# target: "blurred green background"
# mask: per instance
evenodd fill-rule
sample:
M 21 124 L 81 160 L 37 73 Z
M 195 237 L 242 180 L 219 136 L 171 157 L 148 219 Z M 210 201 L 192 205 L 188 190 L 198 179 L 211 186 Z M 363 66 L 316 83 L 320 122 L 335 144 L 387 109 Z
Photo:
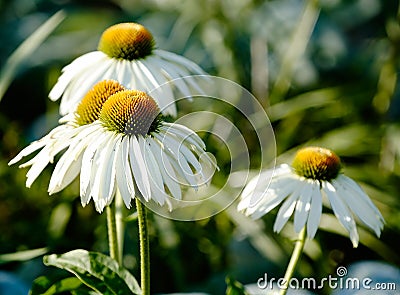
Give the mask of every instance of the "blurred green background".
M 181 54 L 199 64 L 207 73 L 235 81 L 250 91 L 266 109 L 275 132 L 278 163 L 289 162 L 298 148 L 305 145 L 318 145 L 333 149 L 343 160 L 345 173 L 361 184 L 385 217 L 386 223 L 381 239 L 360 228 L 361 244 L 354 250 L 350 241 L 326 209 L 316 239 L 307 244 L 297 275 L 320 278 L 335 273 L 336 266 L 364 260 L 382 260 L 399 267 L 400 199 L 400 94 L 397 86 L 400 46 L 399 5 L 398 1 L 360 0 L 335 0 L 313 1 L 287 0 L 277 1 L 239 0 L 159 0 L 141 1 L 119 0 L 86 1 L 54 0 L 2 0 L 0 4 L 0 139 L 0 269 L 14 273 L 29 285 L 36 277 L 45 273 L 64 275 L 43 266 L 40 253 L 61 253 L 78 248 L 103 252 L 108 251 L 105 215 L 99 215 L 91 204 L 85 208 L 80 205 L 78 183 L 53 196 L 48 196 L 47 187 L 52 167 L 48 167 L 30 189 L 25 188 L 26 169 L 7 166 L 8 161 L 30 142 L 41 137 L 57 124 L 59 103 L 48 100 L 48 93 L 59 77 L 61 68 L 80 55 L 96 49 L 98 40 L 104 28 L 119 22 L 134 21 L 146 25 L 155 37 L 158 48 Z M 293 232 L 289 225 L 280 236 L 272 233 L 275 211 L 256 222 L 244 218 L 232 205 L 228 210 L 208 219 L 192 222 L 178 222 L 151 215 L 152 292 L 203 291 L 221 295 L 225 289 L 225 276 L 230 275 L 243 283 L 253 283 L 266 272 L 282 278 L 292 249 Z M 127 227 L 124 264 L 138 278 L 138 248 L 136 222 L 131 222 Z M 59 10 L 63 10 L 39 37 L 31 35 Z M 1 255 L 32 249 L 40 250 L 10 255 Z M 258 161 L 256 157 L 251 163 L 256 170 Z

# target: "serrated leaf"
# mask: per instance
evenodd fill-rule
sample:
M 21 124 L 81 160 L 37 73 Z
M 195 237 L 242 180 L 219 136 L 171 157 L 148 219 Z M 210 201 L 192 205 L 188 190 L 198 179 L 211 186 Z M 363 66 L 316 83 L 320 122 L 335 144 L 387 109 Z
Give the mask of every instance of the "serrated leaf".
M 46 256 L 43 259 L 45 265 L 58 267 L 59 268 L 64 269 L 72 273 L 84 283 L 95 291 L 102 294 L 114 294 L 118 295 L 129 294 L 141 294 L 141 290 L 136 280 L 130 272 L 124 268 L 118 265 L 118 263 L 110 257 L 103 254 L 79 249 L 68 252 L 64 254 L 58 255 L 55 254 Z

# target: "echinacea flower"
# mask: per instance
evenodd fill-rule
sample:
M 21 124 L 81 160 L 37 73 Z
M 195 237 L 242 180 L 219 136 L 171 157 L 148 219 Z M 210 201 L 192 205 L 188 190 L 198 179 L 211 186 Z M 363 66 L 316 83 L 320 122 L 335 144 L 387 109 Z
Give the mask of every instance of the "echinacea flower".
M 55 156 L 70 145 L 71 139 L 77 137 L 83 126 L 89 124 L 98 119 L 101 110 L 104 103 L 111 95 L 116 93 L 125 89 L 121 84 L 116 81 L 110 80 L 105 80 L 99 82 L 91 89 L 84 96 L 73 113 L 68 114 L 58 121 L 63 124 L 56 127 L 45 136 L 38 140 L 33 142 L 25 148 L 15 157 L 9 163 L 9 165 L 15 164 L 36 151 L 42 149 L 37 155 L 27 162 L 18 167 L 23 168 L 31 166 L 27 174 L 26 186 L 30 187 L 43 170 L 49 163 L 53 163 Z
M 121 23 L 112 26 L 104 31 L 99 42 L 97 51 L 90 52 L 79 57 L 63 69 L 63 73 L 49 94 L 50 99 L 54 101 L 62 97 L 60 108 L 60 113 L 64 115 L 75 110 L 76 106 L 85 93 L 98 81 L 109 79 L 117 80 L 127 88 L 149 92 L 163 85 L 162 92 L 153 91 L 152 95 L 165 115 L 177 116 L 173 91 L 175 86 L 184 96 L 190 96 L 191 92 L 190 87 L 200 89 L 194 79 L 187 79 L 183 80 L 179 78 L 195 75 L 204 75 L 205 73 L 200 67 L 193 62 L 177 54 L 155 48 L 155 42 L 152 35 L 144 26 L 134 23 Z M 175 79 L 177 82 L 167 83 Z
M 280 232 L 291 216 L 294 215 L 294 230 L 299 233 L 306 226 L 308 238 L 313 238 L 318 228 L 322 212 L 323 197 L 327 199 L 336 217 L 348 232 L 354 247 L 358 246 L 359 237 L 356 226 L 356 217 L 366 226 L 370 228 L 379 237 L 384 224 L 384 220 L 381 214 L 364 191 L 355 181 L 341 173 L 341 165 L 340 158 L 330 150 L 318 147 L 307 147 L 298 151 L 291 166 L 284 164 L 273 170 L 267 170 L 261 173 L 250 181 L 243 191 L 241 200 L 238 206 L 238 210 L 255 219 L 260 218 L 282 203 L 277 215 L 274 226 L 274 232 Z
M 164 122 L 158 106 L 154 99 L 142 91 L 130 90 L 122 90 L 110 96 L 103 104 L 97 120 L 92 123 L 79 126 L 79 132 L 75 132 L 64 147 L 69 147 L 57 162 L 51 177 L 48 190 L 50 194 L 59 192 L 80 175 L 80 193 L 82 205 L 86 205 L 93 199 L 97 211 L 102 212 L 105 206 L 110 204 L 118 189 L 126 206 L 130 208 L 132 199 L 136 196 L 148 201 L 152 200 L 162 205 L 166 204 L 170 205 L 169 198 L 181 199 L 182 195 L 180 182 L 184 181 L 191 187 L 196 188 L 200 183 L 202 175 L 202 166 L 199 159 L 212 162 L 205 152 L 205 145 L 198 135 L 185 126 Z M 55 144 L 51 138 L 44 141 L 52 145 Z

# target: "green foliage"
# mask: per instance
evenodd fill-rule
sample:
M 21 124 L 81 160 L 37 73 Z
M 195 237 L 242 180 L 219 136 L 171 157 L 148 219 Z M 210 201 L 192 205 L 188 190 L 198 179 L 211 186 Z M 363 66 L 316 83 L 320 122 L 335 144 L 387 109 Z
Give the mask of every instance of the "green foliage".
M 236 281 L 230 277 L 227 277 L 226 279 L 227 287 L 226 291 L 226 295 L 249 295 L 248 291 L 247 293 L 244 287 L 240 282 Z
M 46 277 L 42 276 L 34 280 L 31 290 L 30 289 L 29 295 L 33 295 L 37 294 L 46 295 L 57 294 L 65 292 L 73 292 L 71 291 L 77 292 L 80 288 L 81 291 L 85 290 L 85 294 L 89 294 L 90 289 L 86 288 L 84 284 L 78 278 L 72 277 L 62 279 L 56 282 L 53 282 Z
M 119 266 L 117 262 L 104 254 L 93 252 L 89 252 L 85 250 L 75 250 L 59 255 L 54 254 L 43 257 L 44 265 L 53 266 L 66 270 L 72 273 L 83 283 L 99 294 L 141 294 L 140 288 L 135 278 L 125 269 Z M 65 279 L 50 285 L 46 279 L 42 279 L 35 281 L 35 285 L 32 289 L 32 295 L 39 294 L 45 289 L 47 294 L 55 294 L 62 291 L 69 290 L 73 290 L 81 286 L 77 281 L 72 279 Z
M 41 262 L 33 261 L 35 271 L 27 275 L 25 260 L 43 254 L 28 249 L 46 249 L 52 253 L 62 253 L 78 248 L 101 252 L 107 252 L 105 217 L 96 213 L 91 204 L 84 208 L 80 205 L 78 182 L 50 198 L 46 192 L 52 167 L 48 167 L 28 191 L 25 187 L 25 170 L 7 166 L 8 161 L 31 141 L 39 138 L 58 123 L 58 102 L 49 102 L 48 92 L 59 77 L 61 68 L 78 56 L 96 49 L 101 32 L 110 25 L 122 21 L 137 21 L 148 27 L 155 37 L 157 48 L 169 50 L 193 60 L 211 74 L 233 80 L 252 92 L 265 109 L 274 128 L 277 150 L 277 163 L 290 163 L 298 148 L 309 145 L 319 145 L 334 150 L 342 159 L 345 173 L 360 183 L 385 217 L 386 223 L 382 236 L 378 239 L 361 227 L 359 249 L 353 249 L 347 236 L 329 210 L 324 211 L 320 229 L 314 240 L 307 244 L 298 275 L 322 276 L 333 272 L 337 265 L 345 265 L 359 260 L 378 259 L 400 266 L 397 243 L 400 232 L 400 95 L 398 83 L 400 32 L 398 17 L 398 1 L 348 1 L 268 1 L 248 0 L 244 1 L 208 0 L 123 1 L 117 0 L 91 1 L 19 1 L 1 1 L 0 39 L 8 41 L 0 44 L 1 92 L 0 115 L 0 253 L 16 253 L 0 256 L 2 270 L 25 273 L 28 284 L 38 275 L 45 275 L 34 282 L 32 290 L 35 294 L 70 291 L 76 286 L 75 294 L 86 294 L 103 273 L 110 274 L 112 263 L 103 269 L 95 263 L 96 271 L 89 277 L 87 270 L 94 256 L 86 252 L 83 266 L 72 256 L 46 256 L 47 263 L 76 272 L 80 276 L 53 281 L 42 267 Z M 278 275 L 283 273 L 292 247 L 293 230 L 290 223 L 279 236 L 272 231 L 275 210 L 260 220 L 251 220 L 236 211 L 235 203 L 225 211 L 209 219 L 190 223 L 165 220 L 158 216 L 150 216 L 152 288 L 153 292 L 200 291 L 222 294 L 225 290 L 224 278 L 227 272 L 244 284 L 253 282 L 265 271 Z M 124 211 L 127 221 L 125 234 L 124 265 L 130 273 L 138 275 L 138 247 L 135 212 Z M 242 128 L 251 154 L 251 168 L 258 169 L 260 152 L 256 141 L 246 129 L 246 122 L 225 106 L 217 106 L 218 111 Z M 204 136 L 207 146 L 225 164 L 213 184 L 217 190 L 224 182 L 229 166 L 229 154 L 215 138 Z M 229 199 L 235 189 L 229 182 L 224 197 Z M 38 39 L 34 34 L 43 24 L 46 29 Z M 191 105 L 180 104 L 180 114 L 185 114 Z M 190 122 L 200 128 L 211 122 Z M 120 284 L 124 275 L 130 276 L 124 272 L 116 276 Z M 60 9 L 66 14 L 51 18 Z M 231 280 L 230 290 L 236 290 L 235 282 Z M 103 256 L 94 255 L 104 262 Z M 108 288 L 103 283 L 99 288 Z

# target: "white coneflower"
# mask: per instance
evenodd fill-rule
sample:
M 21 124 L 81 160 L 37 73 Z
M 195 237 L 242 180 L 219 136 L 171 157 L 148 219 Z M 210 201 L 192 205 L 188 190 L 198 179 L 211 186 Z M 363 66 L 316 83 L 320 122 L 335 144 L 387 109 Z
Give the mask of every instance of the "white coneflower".
M 238 210 L 255 219 L 259 218 L 269 212 L 283 202 L 278 212 L 274 226 L 274 231 L 279 232 L 294 213 L 294 227 L 296 232 L 300 232 L 302 228 L 306 226 L 308 238 L 313 238 L 318 228 L 322 212 L 322 198 L 326 196 L 335 215 L 348 232 L 354 247 L 358 246 L 359 237 L 356 226 L 355 215 L 379 237 L 384 224 L 382 215 L 359 185 L 350 178 L 340 172 L 341 166 L 340 158 L 330 150 L 318 147 L 307 147 L 298 151 L 291 166 L 285 164 L 278 167 L 274 170 L 266 170 L 250 181 L 243 191 L 241 200 L 238 206 Z M 271 183 L 267 182 L 262 179 L 271 179 Z
M 176 83 L 170 83 L 162 87 L 162 92 L 153 91 L 152 96 L 157 102 L 163 114 L 176 115 L 176 109 L 174 101 L 173 88 L 176 87 L 185 96 L 190 96 L 191 92 L 190 87 L 200 88 L 194 79 L 177 79 L 193 75 L 204 75 L 205 73 L 198 65 L 183 57 L 167 51 L 155 49 L 155 42 L 152 35 L 144 26 L 134 23 L 121 23 L 112 26 L 105 30 L 98 44 L 98 50 L 82 55 L 64 68 L 61 76 L 49 94 L 50 99 L 55 101 L 61 97 L 60 113 L 64 115 L 75 110 L 76 106 L 84 94 L 98 81 L 108 79 L 115 79 L 128 88 L 149 92 L 176 78 Z
M 51 176 L 48 190 L 51 195 L 63 189 L 80 174 L 80 193 L 82 205 L 87 205 L 92 198 L 98 211 L 102 212 L 105 206 L 111 203 L 118 188 L 127 207 L 131 207 L 131 200 L 136 196 L 142 197 L 146 201 L 154 200 L 162 206 L 166 203 L 170 205 L 169 198 L 181 199 L 182 193 L 180 184 L 183 180 L 191 187 L 197 188 L 201 181 L 202 169 L 199 159 L 203 159 L 213 165 L 211 160 L 204 151 L 205 145 L 198 135 L 185 126 L 163 122 L 158 105 L 151 97 L 142 91 L 130 90 L 124 90 L 111 95 L 103 105 L 97 120 L 92 123 L 80 126 L 74 131 L 73 136 L 68 135 L 68 141 L 63 147 L 68 148 L 58 161 Z M 39 163 L 38 170 L 42 171 L 49 161 L 44 157 L 43 164 Z M 78 117 L 82 116 L 86 108 L 82 107 Z M 46 139 L 47 143 L 53 145 L 53 139 Z M 64 136 L 58 137 L 58 141 L 65 140 Z M 39 162 L 42 158 L 36 158 L 33 162 Z
M 70 145 L 71 139 L 77 137 L 83 126 L 91 123 L 98 119 L 101 110 L 104 103 L 111 95 L 116 93 L 125 89 L 122 85 L 115 81 L 111 80 L 99 81 L 92 89 L 90 89 L 84 96 L 74 112 L 67 115 L 60 119 L 60 123 L 65 123 L 56 127 L 45 136 L 39 140 L 33 142 L 25 148 L 15 157 L 9 162 L 9 166 L 20 161 L 25 157 L 30 155 L 40 149 L 42 150 L 37 155 L 27 162 L 18 166 L 21 168 L 32 166 L 27 174 L 26 186 L 30 187 L 34 181 L 48 164 L 53 162 L 56 155 Z

